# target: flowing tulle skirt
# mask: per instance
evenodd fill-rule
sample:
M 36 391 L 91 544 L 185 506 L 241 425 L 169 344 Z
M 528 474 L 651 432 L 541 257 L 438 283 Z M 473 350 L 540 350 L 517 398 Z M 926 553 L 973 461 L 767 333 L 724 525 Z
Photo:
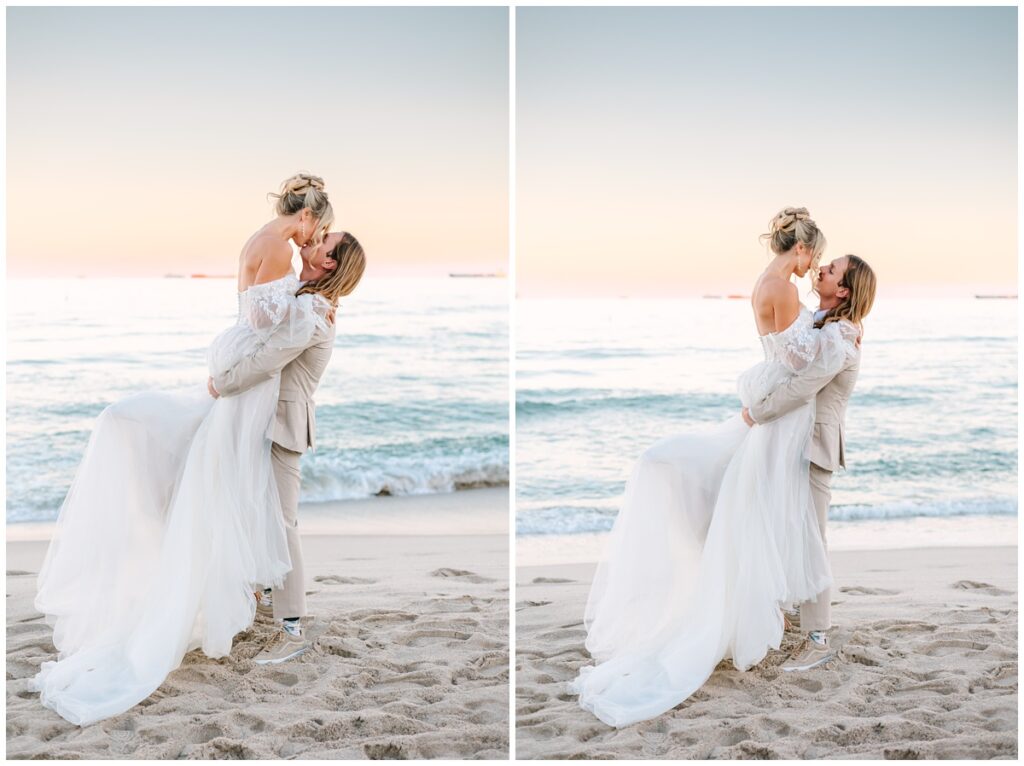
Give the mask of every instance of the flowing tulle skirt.
M 780 645 L 784 628 L 779 608 L 813 598 L 831 583 L 831 573 L 810 497 L 807 454 L 814 415 L 813 404 L 805 405 L 769 424 L 748 428 L 738 415 L 719 425 L 668 438 L 648 449 L 634 469 L 603 560 L 599 565 L 586 609 L 587 648 L 599 664 L 583 668 L 572 686 L 582 707 L 612 726 L 623 726 L 659 715 L 680 703 L 701 687 L 721 660 L 728 657 L 742 671 L 760 662 L 770 649 Z
M 291 567 L 277 492 L 271 469 L 269 431 L 278 398 L 278 376 L 237 396 L 213 400 L 203 388 L 188 392 L 139 394 L 110 406 L 100 415 L 64 504 L 39 579 L 36 606 L 53 626 L 58 662 L 45 662 L 33 682 L 44 704 L 72 722 L 83 725 L 126 711 L 151 694 L 191 649 L 200 648 L 211 658 L 229 654 L 234 634 L 250 625 L 256 608 L 252 589 L 280 582 Z

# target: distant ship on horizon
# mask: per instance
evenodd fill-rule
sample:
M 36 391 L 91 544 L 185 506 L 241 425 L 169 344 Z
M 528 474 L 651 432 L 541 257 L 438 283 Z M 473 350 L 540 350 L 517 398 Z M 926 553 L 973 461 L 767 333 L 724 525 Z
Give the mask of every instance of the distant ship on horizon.
M 189 275 L 172 273 L 167 273 L 163 275 L 163 279 L 231 279 L 235 278 L 235 275 L 194 273 Z
M 1019 298 L 1017 294 L 975 294 L 975 299 L 1011 299 L 1015 300 Z
M 504 272 L 449 272 L 449 278 L 503 278 L 506 276 Z

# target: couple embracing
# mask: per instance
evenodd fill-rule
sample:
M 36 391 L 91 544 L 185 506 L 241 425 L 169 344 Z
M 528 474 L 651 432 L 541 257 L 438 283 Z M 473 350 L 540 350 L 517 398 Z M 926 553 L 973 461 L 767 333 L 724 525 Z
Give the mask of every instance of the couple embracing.
M 85 725 L 126 711 L 153 693 L 189 651 L 199 648 L 211 658 L 229 655 L 234 635 L 250 626 L 258 609 L 281 621 L 281 629 L 256 658 L 257 663 L 281 662 L 307 650 L 300 621 L 306 612 L 301 546 L 297 525 L 300 456 L 315 440 L 313 394 L 332 354 L 337 303 L 357 286 L 365 267 L 365 253 L 351 234 L 329 232 L 335 216 L 321 177 L 299 173 L 283 183 L 276 200 L 276 216 L 248 240 L 240 254 L 236 323 L 215 338 L 208 350 L 209 381 L 186 391 L 141 393 L 112 404 L 100 414 L 64 504 L 38 580 L 36 607 L 52 626 L 58 661 L 44 663 L 32 685 L 43 703 L 74 724 Z M 298 278 L 292 271 L 292 242 L 300 248 L 303 266 Z
M 845 465 L 843 437 L 844 412 L 859 370 L 864 318 L 874 303 L 876 276 L 864 260 L 848 254 L 821 266 L 826 239 L 805 208 L 785 208 L 772 219 L 766 238 L 774 257 L 753 287 L 752 308 L 765 359 L 741 375 L 737 384 L 743 410 L 723 423 L 669 437 L 653 445 L 639 459 L 626 486 L 623 503 L 594 578 L 585 613 L 586 647 L 597 664 L 583 667 L 572 686 L 581 706 L 609 725 L 624 726 L 662 714 L 687 699 L 704 684 L 720 661 L 729 657 L 737 669 L 747 670 L 780 646 L 785 629 L 798 624 L 806 639 L 781 669 L 799 673 L 833 659 L 828 640 L 832 578 L 825 542 L 832 472 Z M 821 302 L 817 312 L 803 308 L 792 277 L 809 275 Z

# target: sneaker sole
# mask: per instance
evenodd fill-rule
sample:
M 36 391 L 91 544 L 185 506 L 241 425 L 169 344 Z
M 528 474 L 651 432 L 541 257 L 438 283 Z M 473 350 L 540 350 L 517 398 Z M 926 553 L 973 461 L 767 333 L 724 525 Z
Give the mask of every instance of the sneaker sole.
M 261 660 L 257 659 L 254 660 L 255 664 L 266 665 L 279 664 L 300 656 L 309 650 L 308 646 L 299 649 L 291 654 L 282 658 Z
M 812 663 L 795 667 L 791 667 L 781 666 L 781 670 L 784 672 L 796 672 L 809 670 L 820 666 L 832 660 L 836 656 L 833 654 L 832 654 Z

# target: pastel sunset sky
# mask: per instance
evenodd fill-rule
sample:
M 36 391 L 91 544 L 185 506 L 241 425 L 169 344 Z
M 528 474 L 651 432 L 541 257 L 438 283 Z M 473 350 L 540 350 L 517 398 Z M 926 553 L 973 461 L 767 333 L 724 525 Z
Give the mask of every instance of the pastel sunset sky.
M 853 251 L 868 260 L 878 273 L 881 289 L 962 291 L 976 287 L 1017 291 L 1017 9 L 1013 7 L 823 8 L 520 8 L 517 12 L 517 284 L 519 296 L 662 295 L 747 291 L 768 257 L 758 238 L 778 208 L 805 205 L 828 236 L 828 259 Z
M 143 276 L 170 273 L 234 273 L 240 248 L 251 233 L 273 216 L 266 195 L 297 170 L 323 175 L 337 215 L 336 227 L 352 231 L 366 247 L 371 269 L 380 274 L 441 274 L 451 270 L 507 269 L 508 207 L 508 10 L 500 7 L 412 8 L 116 8 L 18 8 L 7 8 L 7 269 L 10 276 L 66 275 Z

